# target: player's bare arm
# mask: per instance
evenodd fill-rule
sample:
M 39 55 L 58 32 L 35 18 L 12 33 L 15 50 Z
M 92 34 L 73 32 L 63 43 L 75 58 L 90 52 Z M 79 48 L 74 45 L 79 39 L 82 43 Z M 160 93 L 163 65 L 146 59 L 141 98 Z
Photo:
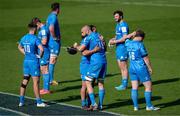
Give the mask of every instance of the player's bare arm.
M 92 50 L 85 50 L 81 53 L 83 54 L 81 55 L 88 56 L 99 51 L 100 51 L 101 48 L 97 46 Z
M 50 33 L 54 39 L 59 39 L 57 36 L 56 38 L 55 31 L 54 25 L 50 25 L 49 29 Z
M 19 51 L 23 54 L 25 54 L 24 49 L 19 43 L 18 47 Z
M 144 57 L 143 59 L 145 62 L 148 68 L 150 74 L 152 74 L 152 68 L 150 60 L 148 56 Z
M 42 55 L 43 57 L 44 50 L 42 45 L 39 45 L 38 47 L 40 51 L 39 55 L 41 59 Z
M 81 52 L 85 50 L 86 48 L 86 46 L 84 45 L 79 45 L 76 43 L 74 43 L 73 46 L 75 48 L 79 51 Z

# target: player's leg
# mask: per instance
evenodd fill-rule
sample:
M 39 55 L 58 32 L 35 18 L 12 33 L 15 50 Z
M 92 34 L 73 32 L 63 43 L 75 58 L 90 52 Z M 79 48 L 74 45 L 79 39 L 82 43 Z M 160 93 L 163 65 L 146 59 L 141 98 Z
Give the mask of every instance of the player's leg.
M 137 111 L 139 107 L 138 104 L 138 81 L 137 80 L 133 80 L 132 82 L 131 80 L 132 87 L 131 94 L 131 98 L 133 102 L 134 107 L 134 111 Z
M 106 74 L 107 66 L 107 64 L 103 64 L 102 68 L 100 72 L 98 80 L 99 94 L 99 102 L 98 106 L 99 110 L 102 110 L 103 108 L 103 104 L 105 93 L 104 82 Z
M 57 61 L 57 55 L 51 54 L 50 57 L 49 70 L 50 80 L 50 84 L 54 85 L 58 85 L 58 82 L 54 80 L 54 71 L 55 65 Z
M 98 80 L 99 94 L 99 102 L 98 106 L 99 110 L 102 110 L 103 108 L 103 102 L 105 94 L 104 84 L 104 80 Z
M 50 88 L 49 77 L 48 64 L 46 65 L 42 65 L 41 67 L 41 71 L 43 79 L 43 89 L 40 90 L 40 94 L 49 94 L 50 92 Z
M 90 63 L 89 68 L 87 72 L 87 76 L 85 77 L 86 81 L 86 84 L 89 96 L 91 101 L 91 106 L 93 106 L 89 109 L 91 110 L 97 110 L 98 108 L 98 107 L 95 101 L 95 95 L 94 94 L 92 85 L 93 79 L 97 79 L 103 66 L 103 64 L 99 63 L 101 64 L 91 64 Z
M 20 98 L 19 102 L 19 106 L 23 106 L 24 104 L 24 98 L 26 90 L 26 88 L 28 84 L 30 77 L 31 76 L 28 75 L 24 76 L 24 77 L 21 84 L 20 91 L 20 96 L 19 100 Z
M 39 86 L 39 77 L 37 76 L 32 76 L 33 82 L 33 88 L 36 99 L 37 105 L 37 107 L 46 107 L 47 105 L 46 104 L 42 102 L 39 91 L 40 91 Z
M 46 104 L 42 102 L 40 95 L 39 82 L 40 84 L 40 66 L 38 61 L 32 61 L 30 67 L 31 65 L 30 69 L 30 73 L 32 77 L 33 83 L 33 87 L 35 98 L 36 96 L 37 107 L 46 107 L 47 105 Z
M 23 79 L 21 83 L 20 90 L 19 106 L 23 106 L 24 104 L 24 98 L 26 90 L 26 88 L 28 84 L 30 78 L 30 74 L 29 76 L 30 72 L 28 64 L 29 66 L 29 62 L 25 60 L 24 59 L 23 66 L 23 71 L 24 75 Z
M 54 73 L 55 65 L 57 61 L 58 56 L 60 52 L 61 43 L 59 41 L 54 41 L 52 44 L 51 48 L 50 46 L 50 59 L 49 68 L 50 80 L 50 84 L 53 85 L 58 85 L 58 82 L 54 80 Z
M 122 60 L 117 60 L 118 65 L 122 75 L 122 78 L 121 85 L 120 85 L 116 87 L 114 87 L 118 90 L 125 90 L 127 88 L 128 84 L 128 72 L 127 65 L 127 61 L 122 61 L 124 60 L 120 61 Z
M 143 84 L 145 86 L 145 90 L 144 94 L 146 103 L 146 110 L 148 111 L 155 110 L 159 110 L 159 108 L 153 106 L 151 102 L 152 92 L 152 84 L 150 75 L 148 70 L 147 67 L 142 67 L 141 70 L 138 71 L 140 76 L 140 80 Z
M 87 88 L 88 94 L 91 101 L 91 105 L 92 107 L 88 109 L 91 110 L 97 110 L 98 107 L 95 100 L 95 96 L 93 91 L 92 82 L 92 78 L 88 77 L 85 78 L 88 80 L 85 81 Z M 90 79 L 87 79 L 88 78 Z
M 86 85 L 85 81 L 82 81 L 82 86 L 80 91 L 81 99 L 81 103 L 82 109 L 86 110 L 87 109 L 86 104 Z
M 127 61 L 128 55 L 126 54 L 128 54 L 125 46 L 123 45 L 119 45 L 116 49 L 116 57 L 118 65 L 119 68 L 122 76 L 121 84 L 119 86 L 115 87 L 117 90 L 125 90 L 127 88 L 128 82 L 128 74 Z
M 159 110 L 161 108 L 155 107 L 153 106 L 151 102 L 152 92 L 152 82 L 150 81 L 146 81 L 148 82 L 143 82 L 144 87 L 145 85 L 145 90 L 144 94 L 146 102 L 146 110 L 149 111 L 155 110 Z

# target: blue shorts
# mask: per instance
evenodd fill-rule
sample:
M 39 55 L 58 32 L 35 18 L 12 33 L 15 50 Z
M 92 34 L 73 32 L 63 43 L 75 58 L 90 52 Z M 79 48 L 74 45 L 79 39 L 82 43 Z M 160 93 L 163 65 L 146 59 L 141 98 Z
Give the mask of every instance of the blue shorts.
M 60 52 L 61 45 L 61 41 L 60 40 L 56 41 L 55 40 L 51 40 L 49 41 L 49 45 L 50 55 L 53 56 L 58 56 Z
M 85 79 L 85 75 L 86 75 L 88 70 L 89 64 L 88 62 L 82 62 L 84 63 L 80 63 L 80 72 L 82 81 L 83 81 L 87 80 Z
M 24 67 L 23 65 L 24 69 L 23 68 L 24 72 L 24 76 L 29 76 L 36 77 L 34 76 L 39 77 L 40 75 L 40 67 L 38 59 L 37 61 L 31 60 L 24 60 Z
M 92 78 L 89 80 L 91 81 L 91 79 L 98 79 L 104 80 L 104 79 L 106 75 L 107 65 L 106 63 L 101 63 L 97 64 L 91 64 L 90 63 L 89 68 L 86 75 L 88 78 Z
M 131 69 L 130 67 L 129 72 L 131 81 L 139 81 L 143 83 L 144 82 L 151 81 L 150 73 L 149 72 L 146 65 L 142 66 L 141 68 Z
M 124 44 L 118 44 L 120 45 L 116 46 L 116 59 L 122 61 L 126 61 L 128 58 L 128 53 L 126 48 Z
M 50 64 L 49 63 L 50 53 L 48 48 L 44 48 L 44 53 L 42 58 L 40 58 L 40 65 L 42 66 Z

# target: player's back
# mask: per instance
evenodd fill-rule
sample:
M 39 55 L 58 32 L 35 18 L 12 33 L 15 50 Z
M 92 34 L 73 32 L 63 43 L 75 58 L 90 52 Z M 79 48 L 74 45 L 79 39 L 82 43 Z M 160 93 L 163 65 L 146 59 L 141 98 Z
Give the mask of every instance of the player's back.
M 92 54 L 91 57 L 91 62 L 96 63 L 106 63 L 107 62 L 106 59 L 105 48 L 103 42 L 100 40 L 99 35 L 100 37 L 99 33 L 92 32 L 90 36 L 91 36 L 92 40 L 91 38 L 90 46 L 90 50 L 94 49 L 96 46 L 100 47 L 100 51 L 97 52 Z
M 148 54 L 144 46 L 143 42 L 139 41 L 136 41 L 130 40 L 126 42 L 126 45 L 129 56 L 130 61 L 130 65 L 142 66 L 146 64 L 145 63 L 143 59 L 144 57 L 148 55 Z
M 20 41 L 20 45 L 24 48 L 25 56 L 25 60 L 38 60 L 36 56 L 38 48 L 37 46 L 40 44 L 40 41 L 35 35 L 31 34 L 26 34 L 25 37 L 24 35 Z

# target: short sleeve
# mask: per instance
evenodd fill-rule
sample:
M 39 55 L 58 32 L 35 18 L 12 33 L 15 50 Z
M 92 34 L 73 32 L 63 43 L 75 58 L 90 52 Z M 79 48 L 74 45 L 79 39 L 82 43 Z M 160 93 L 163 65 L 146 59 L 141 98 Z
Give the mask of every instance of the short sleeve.
M 49 20 L 49 24 L 51 25 L 55 25 L 56 20 L 56 16 L 54 15 L 52 15 Z
M 81 43 L 81 45 L 85 45 L 87 47 L 88 46 L 90 42 L 90 38 L 89 37 L 85 37 Z

